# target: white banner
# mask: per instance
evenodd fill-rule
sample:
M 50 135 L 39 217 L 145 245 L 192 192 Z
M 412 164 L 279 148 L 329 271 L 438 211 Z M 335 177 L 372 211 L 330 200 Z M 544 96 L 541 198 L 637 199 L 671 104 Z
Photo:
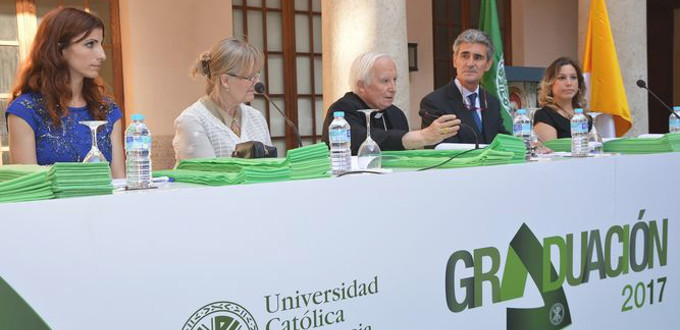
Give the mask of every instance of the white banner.
M 642 156 L 624 156 L 424 172 L 398 172 L 393 174 L 214 188 L 198 188 L 0 205 L 0 276 L 53 330 L 106 329 L 220 330 L 225 329 L 336 329 L 340 330 L 413 329 L 587 329 L 671 329 L 680 296 L 677 260 L 680 210 L 674 203 L 680 181 L 673 171 L 680 165 L 680 153 Z M 0 290 L 0 309 L 22 310 L 8 290 Z M 0 329 L 8 329 L 9 319 L 0 318 Z

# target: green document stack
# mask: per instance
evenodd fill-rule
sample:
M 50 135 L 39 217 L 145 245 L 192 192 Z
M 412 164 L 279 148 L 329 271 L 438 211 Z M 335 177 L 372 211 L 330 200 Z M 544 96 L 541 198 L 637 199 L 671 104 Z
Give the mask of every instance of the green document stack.
M 5 165 L 0 167 L 0 203 L 7 202 L 30 201 L 35 200 L 50 199 L 55 198 L 50 183 L 47 178 L 48 171 L 48 167 L 33 165 Z
M 649 154 L 671 152 L 676 152 L 680 151 L 680 134 L 670 134 L 670 133 L 658 138 L 624 138 L 607 141 L 603 143 L 604 152 L 628 154 Z M 562 138 L 548 141 L 543 145 L 557 152 L 571 152 L 571 138 Z
M 287 153 L 287 157 L 292 173 L 292 179 L 308 179 L 329 177 L 331 168 L 329 148 L 324 142 L 313 145 L 290 150 Z
M 329 177 L 330 165 L 329 152 L 327 146 L 323 143 L 313 145 L 288 151 L 287 158 L 266 158 L 252 159 L 230 158 L 210 158 L 181 160 L 175 170 L 155 171 L 153 176 L 167 176 L 178 182 L 183 182 L 217 186 L 250 183 L 257 183 L 283 181 L 294 179 L 303 179 L 323 177 Z
M 554 139 L 543 143 L 544 146 L 551 149 L 552 151 L 557 152 L 571 152 L 571 138 L 561 138 L 559 139 Z
M 610 152 L 628 154 L 647 154 L 671 152 L 680 152 L 680 134 L 672 134 L 670 133 L 658 138 L 626 138 L 608 141 L 604 143 L 604 152 Z
M 505 152 L 509 152 L 513 153 L 512 159 L 507 163 L 521 163 L 526 162 L 526 156 L 527 150 L 522 139 L 521 138 L 503 134 L 498 134 L 491 143 L 488 148 L 497 151 Z
M 382 162 L 383 167 L 390 168 L 423 168 L 439 164 L 456 155 L 460 155 L 440 167 L 442 168 L 452 168 L 478 166 L 485 166 L 525 162 L 525 155 L 526 149 L 521 139 L 513 136 L 499 134 L 487 148 L 469 151 L 470 150 L 417 150 L 395 151 L 386 151 L 382 153 L 383 157 Z
M 196 158 L 194 159 L 186 159 L 179 162 L 177 169 L 216 172 L 238 172 L 245 167 L 252 168 L 258 168 L 263 170 L 280 168 L 288 165 L 284 164 L 286 159 L 282 158 L 260 158 L 254 159 L 232 158 Z
M 113 194 L 113 187 L 111 183 L 111 177 L 109 163 L 55 163 L 50 169 L 47 176 L 51 183 L 56 198 L 62 198 L 99 195 Z
M 284 163 L 285 166 L 282 166 L 278 168 L 272 168 L 244 167 L 242 171 L 244 178 L 244 183 L 260 183 L 282 181 L 287 181 L 291 179 L 292 172 L 290 168 L 287 163 Z
M 182 169 L 178 169 L 176 170 L 170 170 L 156 171 L 152 174 L 155 176 L 166 176 L 171 177 L 174 181 L 214 186 L 235 185 L 245 182 L 244 174 L 242 171 L 234 172 L 221 172 L 205 171 Z
M 291 171 L 285 158 L 263 158 L 253 159 L 231 158 L 205 158 L 203 159 L 193 159 L 181 160 L 178 165 L 176 170 L 162 171 L 153 172 L 155 176 L 165 175 L 172 178 L 176 181 L 217 186 L 250 183 L 268 182 L 290 180 L 291 176 Z

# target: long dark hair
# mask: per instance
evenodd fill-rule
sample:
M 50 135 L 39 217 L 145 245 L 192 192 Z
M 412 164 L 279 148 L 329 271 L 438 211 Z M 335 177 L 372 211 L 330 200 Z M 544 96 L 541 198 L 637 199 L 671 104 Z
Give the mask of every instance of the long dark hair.
M 70 73 L 68 65 L 62 54 L 62 50 L 68 47 L 71 43 L 72 39 L 82 35 L 76 42 L 80 42 L 86 38 L 96 29 L 105 30 L 104 25 L 100 19 L 91 14 L 79 9 L 66 7 L 54 9 L 45 15 L 37 30 L 29 56 L 22 65 L 12 92 L 12 101 L 23 94 L 33 92 L 42 96 L 44 105 L 52 122 L 55 127 L 61 127 L 61 118 L 69 113 L 67 106 L 72 97 L 72 92 L 70 86 Z M 97 79 L 84 78 L 82 94 L 86 102 L 88 109 L 96 120 L 105 120 L 109 111 L 108 106 L 104 100 L 104 96 L 110 97 L 106 92 L 102 79 L 98 75 Z

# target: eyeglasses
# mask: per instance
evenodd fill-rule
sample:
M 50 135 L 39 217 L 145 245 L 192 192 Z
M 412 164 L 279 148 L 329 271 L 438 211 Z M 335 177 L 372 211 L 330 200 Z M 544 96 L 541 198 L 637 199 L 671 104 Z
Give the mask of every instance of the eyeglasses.
M 250 81 L 252 83 L 256 83 L 260 78 L 260 73 L 256 73 L 256 74 L 250 77 L 244 77 L 232 74 L 227 73 L 227 75 L 232 77 L 237 78 L 244 80 Z

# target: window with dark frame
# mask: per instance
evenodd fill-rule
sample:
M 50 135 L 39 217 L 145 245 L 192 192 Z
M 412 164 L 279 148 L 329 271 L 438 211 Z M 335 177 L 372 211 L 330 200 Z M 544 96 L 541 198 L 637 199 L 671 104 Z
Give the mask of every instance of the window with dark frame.
M 452 46 L 457 36 L 466 29 L 478 28 L 481 0 L 433 0 L 433 37 L 434 59 L 434 79 L 435 89 L 447 84 L 456 74 L 452 61 L 453 57 Z M 506 67 L 512 65 L 511 32 L 511 0 L 496 0 L 503 43 L 503 49 Z
M 261 77 L 272 99 L 298 127 L 304 145 L 309 145 L 320 141 L 324 113 L 322 96 L 321 61 L 321 0 L 300 0 L 292 1 L 270 0 L 235 0 L 232 2 L 234 31 L 235 36 L 245 36 L 249 42 L 262 49 L 265 55 L 265 64 Z M 287 126 L 282 116 L 261 96 L 257 96 L 251 104 L 262 112 L 269 125 L 272 141 L 278 149 L 280 155 L 285 155 L 285 151 L 298 146 L 294 131 Z

